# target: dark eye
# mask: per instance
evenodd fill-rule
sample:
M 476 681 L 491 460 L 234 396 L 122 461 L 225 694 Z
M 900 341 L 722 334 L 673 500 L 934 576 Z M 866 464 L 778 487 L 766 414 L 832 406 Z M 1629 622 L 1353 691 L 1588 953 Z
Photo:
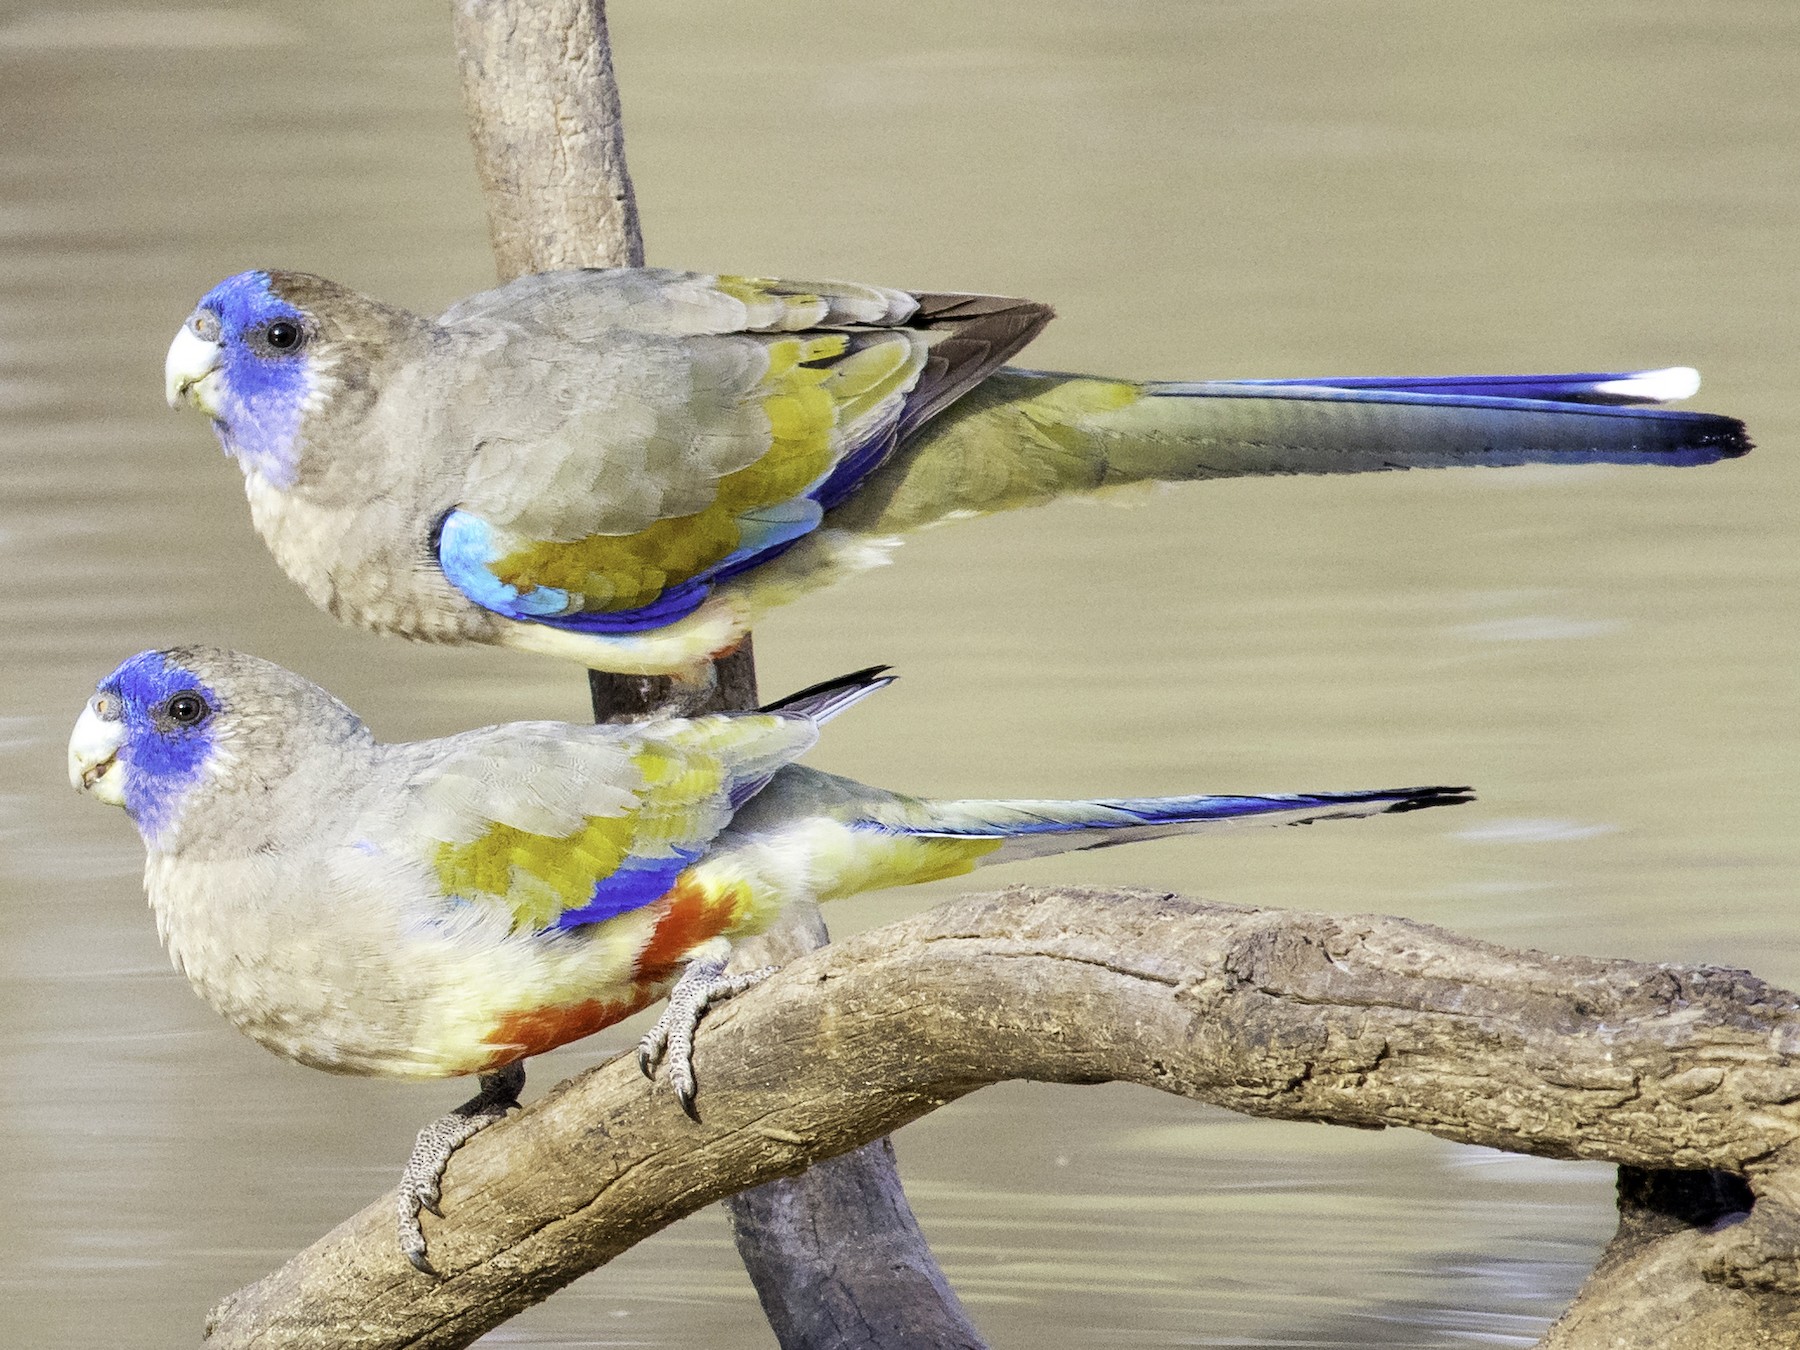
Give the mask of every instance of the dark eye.
M 192 691 L 183 691 L 172 696 L 166 703 L 166 716 L 175 724 L 183 726 L 191 726 L 200 722 L 209 710 L 205 701 L 199 694 Z
M 300 344 L 302 333 L 299 325 L 287 320 L 277 320 L 268 326 L 265 333 L 265 339 L 270 347 L 280 351 L 292 350 Z

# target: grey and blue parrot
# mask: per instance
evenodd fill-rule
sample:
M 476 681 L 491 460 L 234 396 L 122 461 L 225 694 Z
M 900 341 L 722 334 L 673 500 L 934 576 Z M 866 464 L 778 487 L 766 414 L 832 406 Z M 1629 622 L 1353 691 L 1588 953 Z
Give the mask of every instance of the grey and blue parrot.
M 765 929 L 787 905 L 961 874 L 988 863 L 1188 833 L 1409 811 L 1469 800 L 1466 789 L 1438 787 L 1273 796 L 1192 796 L 1074 801 L 926 800 L 873 788 L 796 765 L 825 720 L 889 682 L 878 668 L 818 686 L 756 712 L 655 718 L 623 727 L 517 722 L 421 743 L 379 744 L 349 708 L 309 681 L 265 661 L 213 648 L 185 647 L 134 655 L 103 681 L 79 717 L 68 748 L 71 784 L 128 812 L 147 847 L 145 886 L 164 945 L 203 999 L 239 1029 L 280 1055 L 330 1072 L 410 1078 L 479 1075 L 482 1094 L 422 1132 L 400 1190 L 402 1250 L 427 1269 L 419 1209 L 435 1207 L 444 1166 L 455 1146 L 517 1102 L 526 1058 L 596 1032 L 669 995 L 672 1002 L 640 1052 L 648 1073 L 661 1058 L 682 1105 L 692 1111 L 691 1034 L 706 1006 L 761 977 L 723 974 L 732 941 Z
M 1003 368 L 1052 317 L 1048 306 L 1024 300 L 626 268 L 531 275 L 423 318 L 310 274 L 254 271 L 228 278 L 202 299 L 167 353 L 166 396 L 204 411 L 244 475 L 254 524 L 282 566 L 313 600 L 344 621 L 425 641 L 491 643 L 553 654 L 605 671 L 689 677 L 739 642 L 762 610 L 881 561 L 906 530 L 1144 480 L 1545 462 L 1698 465 L 1747 451 L 1743 425 L 1723 416 L 1641 406 L 1692 395 L 1699 377 L 1687 368 L 1619 374 L 1142 383 Z

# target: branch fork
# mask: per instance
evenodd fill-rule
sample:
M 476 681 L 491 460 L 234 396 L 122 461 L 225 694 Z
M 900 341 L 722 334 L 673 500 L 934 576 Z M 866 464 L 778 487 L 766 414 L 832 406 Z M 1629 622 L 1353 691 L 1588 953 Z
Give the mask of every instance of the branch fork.
M 813 953 L 721 1007 L 695 1038 L 699 1123 L 648 1090 L 628 1056 L 589 1071 L 468 1144 L 445 1181 L 447 1222 L 432 1227 L 432 1252 L 448 1279 L 427 1291 L 393 1250 L 388 1197 L 217 1311 L 210 1346 L 458 1346 L 696 1208 L 859 1147 L 985 1084 L 1012 1078 L 1071 1084 L 1128 1081 L 1262 1117 L 1422 1129 L 1448 1139 L 1552 1157 L 1612 1160 L 1643 1181 L 1621 1196 L 1621 1233 L 1547 1346 L 1586 1350 L 1663 1305 L 1640 1290 L 1642 1270 L 1654 1268 L 1659 1301 L 1673 1294 L 1718 1313 L 1707 1334 L 1763 1334 L 1765 1340 L 1691 1340 L 1663 1326 L 1656 1346 L 1800 1344 L 1800 1225 L 1795 1222 L 1800 1103 L 1789 1046 L 1800 1031 L 1800 998 L 1740 972 L 1510 951 L 1405 920 L 1238 908 L 1137 891 L 1037 887 L 970 897 Z M 1671 1173 L 1705 1180 L 1678 1204 L 1665 1191 Z

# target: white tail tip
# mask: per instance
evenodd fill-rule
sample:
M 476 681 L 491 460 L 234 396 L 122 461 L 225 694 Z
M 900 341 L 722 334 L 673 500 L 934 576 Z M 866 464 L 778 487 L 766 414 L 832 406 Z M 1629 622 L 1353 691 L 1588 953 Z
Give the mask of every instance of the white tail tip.
M 1659 402 L 1684 400 L 1693 397 L 1700 388 L 1700 373 L 1692 367 L 1673 367 L 1635 373 L 1595 384 L 1594 391 L 1605 395 Z

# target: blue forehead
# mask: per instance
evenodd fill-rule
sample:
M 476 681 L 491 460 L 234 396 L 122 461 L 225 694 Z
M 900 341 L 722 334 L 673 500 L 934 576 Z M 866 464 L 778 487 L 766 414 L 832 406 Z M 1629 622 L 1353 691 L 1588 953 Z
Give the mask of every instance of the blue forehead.
M 282 318 L 303 322 L 305 314 L 275 293 L 268 272 L 250 270 L 227 279 L 212 289 L 199 305 L 219 316 L 222 378 L 216 428 L 225 451 L 256 469 L 278 487 L 291 487 L 295 477 L 296 444 L 307 396 L 309 359 L 304 353 L 282 356 L 265 353 L 245 338 L 260 327 Z
M 192 728 L 156 723 L 151 710 L 172 694 L 185 690 L 198 691 L 210 707 L 219 707 L 213 691 L 188 670 L 156 651 L 145 651 L 124 662 L 99 686 L 100 692 L 115 695 L 122 703 L 126 733 L 120 752 L 125 761 L 124 792 L 126 808 L 146 836 L 153 839 L 172 821 L 183 794 L 198 778 L 213 747 L 212 717 Z
M 198 689 L 212 702 L 211 693 L 195 674 L 173 661 L 163 651 L 147 650 L 130 658 L 114 670 L 99 686 L 100 691 L 117 695 L 131 711 L 145 711 L 171 694 L 186 689 Z
M 226 337 L 236 337 L 276 318 L 302 319 L 303 313 L 274 292 L 270 275 L 263 270 L 241 272 L 218 284 L 200 302 L 199 308 L 210 310 L 218 316 Z

